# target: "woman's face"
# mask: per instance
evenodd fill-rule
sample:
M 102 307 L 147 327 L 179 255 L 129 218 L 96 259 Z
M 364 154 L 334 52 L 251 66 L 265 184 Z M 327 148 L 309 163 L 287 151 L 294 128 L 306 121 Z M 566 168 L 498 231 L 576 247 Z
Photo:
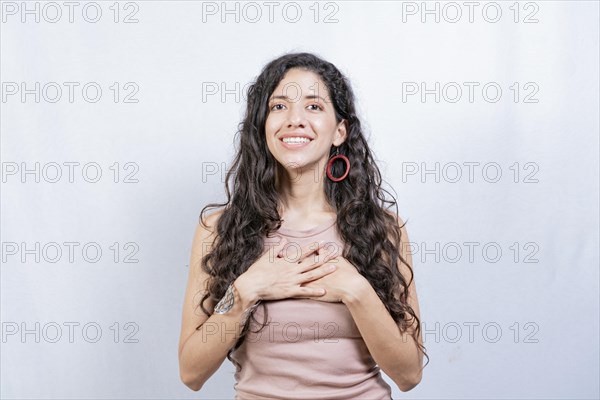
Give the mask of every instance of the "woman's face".
M 266 140 L 269 150 L 284 168 L 290 172 L 298 168 L 317 166 L 324 168 L 329 157 L 329 152 L 332 145 L 338 146 L 346 139 L 346 132 L 345 121 L 336 122 L 335 113 L 329 93 L 323 82 L 317 74 L 309 71 L 294 68 L 289 70 L 269 98 L 267 118 L 265 124 Z M 309 137 L 309 142 L 299 142 L 297 138 L 287 143 L 283 141 L 283 137 Z

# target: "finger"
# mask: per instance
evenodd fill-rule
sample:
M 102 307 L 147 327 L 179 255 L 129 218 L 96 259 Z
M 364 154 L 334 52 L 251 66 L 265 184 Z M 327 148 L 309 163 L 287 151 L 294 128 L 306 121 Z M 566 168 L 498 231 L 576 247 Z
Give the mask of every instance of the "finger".
M 298 265 L 301 273 L 305 273 L 306 272 L 317 268 L 323 265 L 324 264 L 331 262 L 330 266 L 331 265 L 335 265 L 335 261 L 332 261 L 333 260 L 337 257 L 334 253 L 329 253 L 331 254 L 326 254 L 319 258 L 315 261 L 314 262 L 302 263 Z
M 311 270 L 305 272 L 300 275 L 300 283 L 303 284 L 308 283 L 321 278 L 335 271 L 338 267 L 334 264 L 325 264 L 318 267 L 320 268 L 315 268 Z
M 323 240 L 322 240 L 318 242 L 316 248 L 314 242 L 310 244 L 303 247 L 301 251 L 301 255 L 298 260 L 298 262 L 300 262 L 304 260 L 311 255 L 315 253 L 318 255 L 319 254 L 321 249 L 327 244 L 327 242 Z
M 300 287 L 295 295 L 290 296 L 296 298 L 305 298 L 318 297 L 323 296 L 326 292 L 327 291 L 323 288 L 304 287 Z

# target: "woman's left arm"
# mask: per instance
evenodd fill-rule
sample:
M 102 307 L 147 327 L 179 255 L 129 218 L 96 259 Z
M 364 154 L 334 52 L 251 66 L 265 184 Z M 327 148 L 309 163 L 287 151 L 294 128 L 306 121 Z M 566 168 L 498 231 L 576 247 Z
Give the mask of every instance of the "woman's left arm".
M 413 324 L 405 333 L 401 333 L 400 327 L 394 320 L 368 281 L 362 275 L 358 275 L 349 289 L 342 294 L 342 300 L 349 310 L 373 358 L 379 366 L 397 385 L 401 391 L 406 392 L 418 385 L 422 377 L 422 371 L 423 353 L 417 346 L 411 333 L 415 328 L 416 323 L 413 319 Z M 401 230 L 401 254 L 412 268 L 412 255 L 410 251 L 408 236 L 404 226 Z M 414 278 L 409 287 L 408 301 L 419 319 L 420 314 Z M 407 266 L 398 260 L 399 270 L 407 281 L 411 276 Z M 418 340 L 422 346 L 422 335 L 419 333 Z M 403 226 L 403 221 L 397 216 L 399 224 Z

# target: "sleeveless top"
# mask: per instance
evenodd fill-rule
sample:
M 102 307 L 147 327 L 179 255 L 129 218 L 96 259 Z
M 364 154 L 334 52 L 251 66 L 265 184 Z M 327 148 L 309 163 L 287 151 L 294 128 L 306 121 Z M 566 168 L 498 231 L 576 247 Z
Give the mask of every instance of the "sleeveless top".
M 256 309 L 249 323 L 249 329 L 240 347 L 232 353 L 232 358 L 241 365 L 241 371 L 235 373 L 235 399 L 292 399 L 296 400 L 311 399 L 330 400 L 341 399 L 391 400 L 391 388 L 382 377 L 379 367 L 370 354 L 348 308 L 342 303 L 332 303 L 308 299 L 288 299 L 264 301 Z M 288 241 L 286 256 L 292 260 L 298 257 L 302 246 L 322 240 L 326 241 L 325 254 L 342 255 L 343 244 L 336 230 L 336 219 L 333 215 L 327 222 L 311 229 L 293 230 L 282 227 L 276 232 L 274 237 L 265 237 L 265 253 L 285 235 Z M 264 321 L 264 307 L 268 308 L 267 326 L 257 333 Z

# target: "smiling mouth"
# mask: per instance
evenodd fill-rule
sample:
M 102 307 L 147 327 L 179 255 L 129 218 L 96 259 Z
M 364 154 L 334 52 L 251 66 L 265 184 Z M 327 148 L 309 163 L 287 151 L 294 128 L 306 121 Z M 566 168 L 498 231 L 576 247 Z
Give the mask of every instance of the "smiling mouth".
M 303 144 L 308 143 L 312 141 L 312 139 L 307 138 L 303 138 L 297 137 L 299 138 L 283 138 L 280 140 L 284 143 L 289 144 Z
M 304 148 L 308 146 L 313 140 L 308 138 L 300 140 L 298 139 L 293 139 L 283 138 L 285 139 L 280 139 L 280 141 L 283 147 L 289 150 L 299 150 Z

